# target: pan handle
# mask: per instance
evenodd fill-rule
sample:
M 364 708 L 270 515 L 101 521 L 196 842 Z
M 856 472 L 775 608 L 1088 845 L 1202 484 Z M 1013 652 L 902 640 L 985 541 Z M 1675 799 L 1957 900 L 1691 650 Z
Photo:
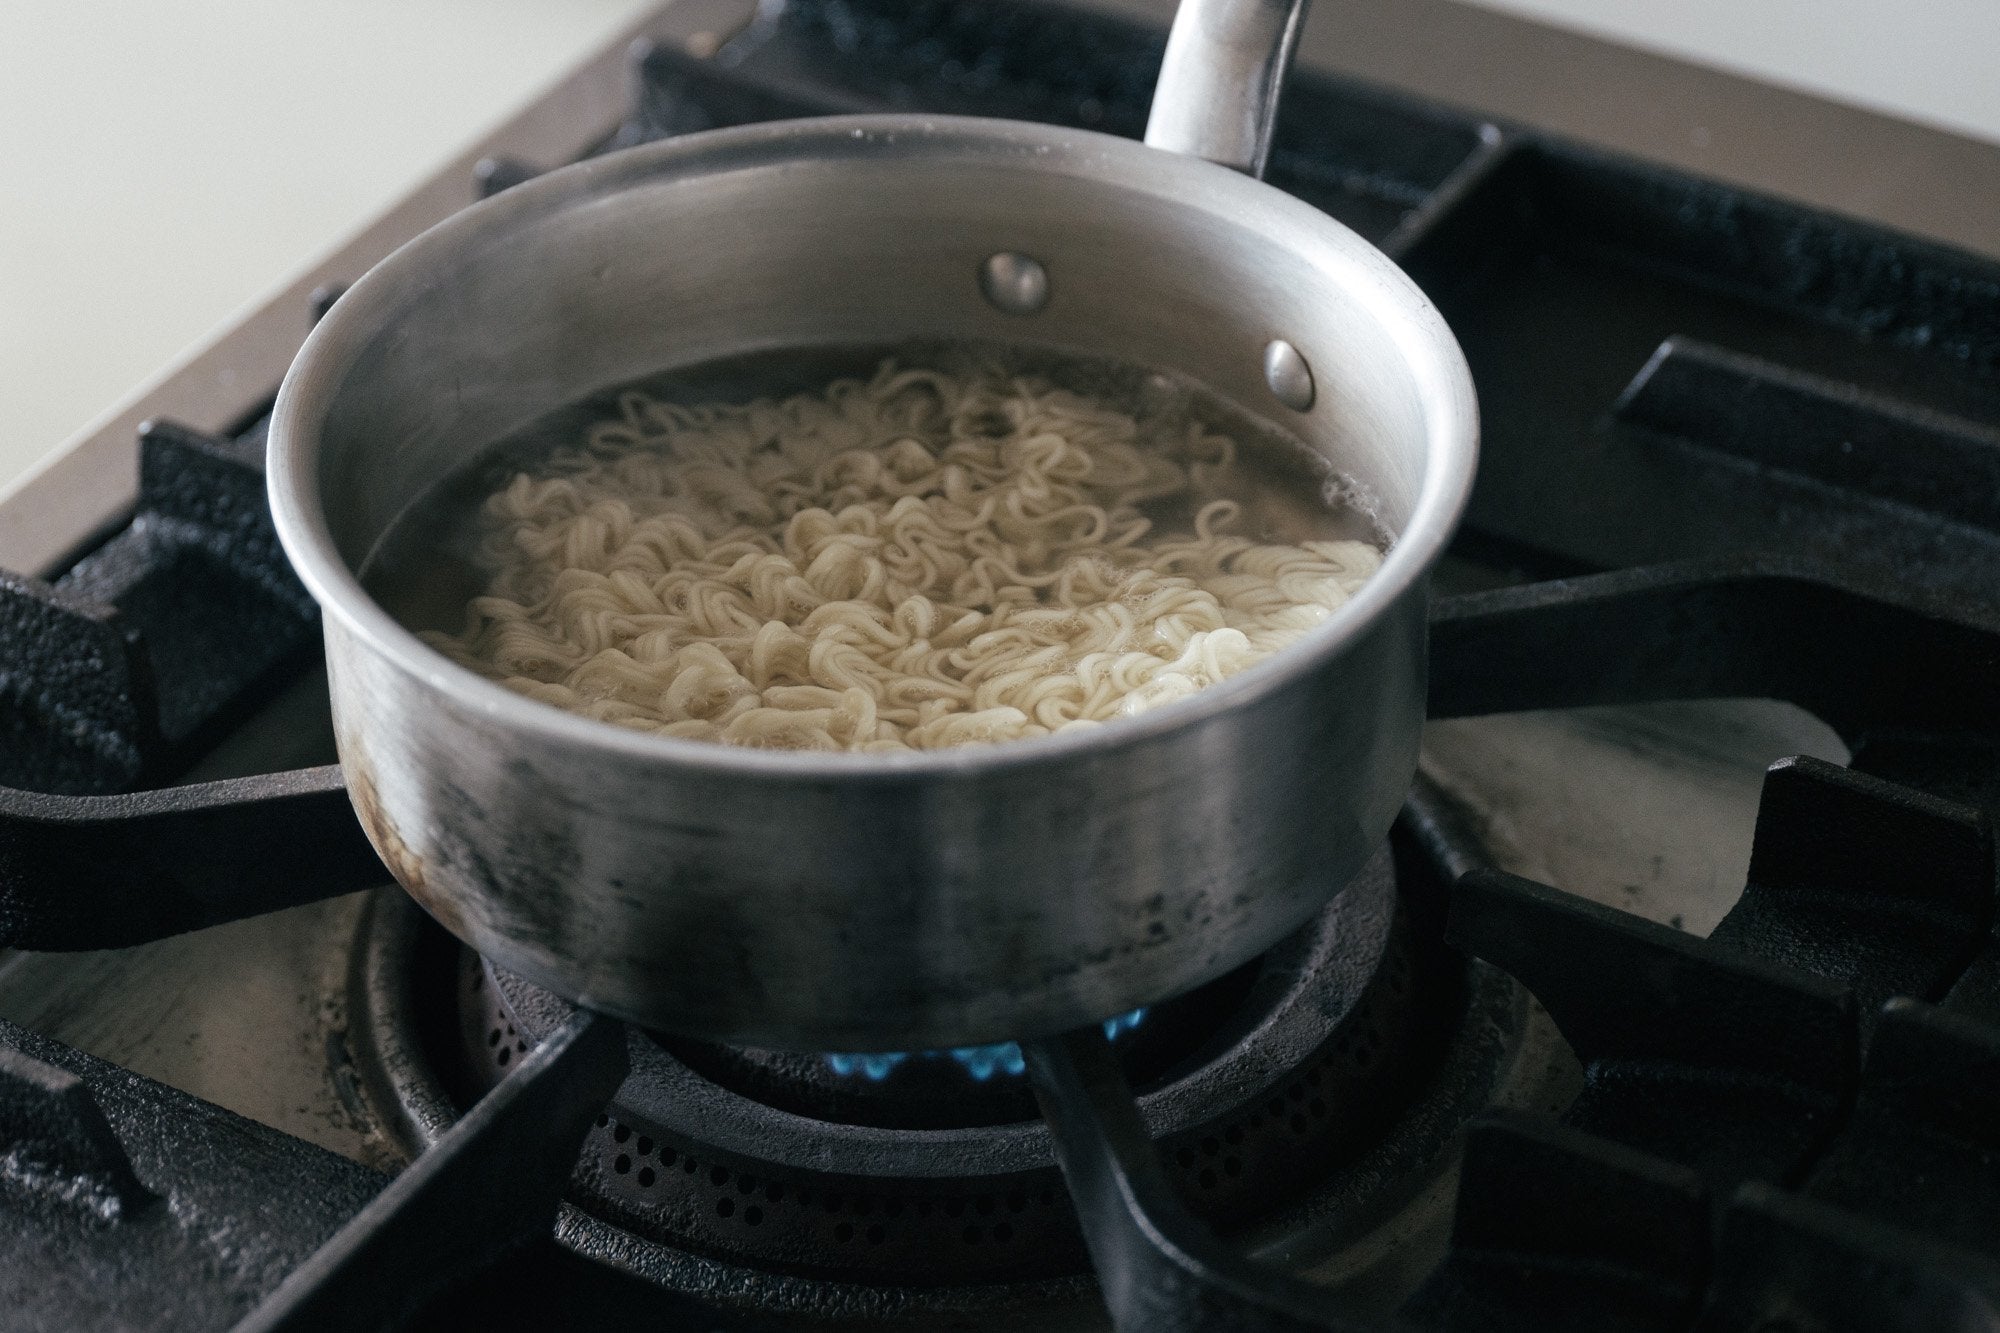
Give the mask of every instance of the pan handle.
M 1181 0 L 1169 37 L 1145 135 L 1147 145 L 1212 161 L 1256 177 L 1262 176 L 1271 141 L 1281 87 L 1304 22 L 1307 0 Z

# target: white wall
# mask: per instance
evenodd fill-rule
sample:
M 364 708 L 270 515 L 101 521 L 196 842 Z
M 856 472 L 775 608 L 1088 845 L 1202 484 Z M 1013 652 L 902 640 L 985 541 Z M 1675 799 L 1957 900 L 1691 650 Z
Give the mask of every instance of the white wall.
M 636 16 L 647 0 L 0 0 L 0 484 L 9 480 L 229 317 L 336 242 Z
M 1558 25 L 1986 139 L 2000 140 L 2000 0 L 1469 0 L 1484 7 Z

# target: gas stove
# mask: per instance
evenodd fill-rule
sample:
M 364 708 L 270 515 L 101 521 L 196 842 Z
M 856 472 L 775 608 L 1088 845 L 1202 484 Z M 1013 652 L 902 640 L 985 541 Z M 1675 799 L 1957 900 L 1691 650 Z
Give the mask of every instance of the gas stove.
M 712 126 L 861 109 L 927 109 L 1140 130 L 1162 33 L 1094 10 L 962 0 L 787 0 L 734 27 L 723 4 L 670 5 L 336 258 L 0 507 L 0 729 L 0 1219 L 0 1323 L 29 1328 L 533 1327 L 1486 1330 L 2000 1329 L 2000 992 L 1992 821 L 2000 778 L 2000 263 L 1355 82 L 1301 71 L 1287 92 L 1269 178 L 1381 244 L 1436 300 L 1467 348 L 1487 437 L 1469 520 L 1439 574 L 1423 771 L 1390 842 L 1316 921 L 1232 975 L 1062 1039 L 937 1052 L 795 1054 L 632 1030 L 574 1009 L 464 949 L 392 886 L 356 827 L 334 761 L 315 611 L 276 547 L 262 493 L 263 420 L 284 362 L 344 279 L 449 209 L 571 158 Z

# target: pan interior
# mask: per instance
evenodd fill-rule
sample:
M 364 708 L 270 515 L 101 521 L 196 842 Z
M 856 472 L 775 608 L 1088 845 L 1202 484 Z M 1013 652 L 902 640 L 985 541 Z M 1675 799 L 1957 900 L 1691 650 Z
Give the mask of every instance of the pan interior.
M 1209 499 L 1228 499 L 1240 506 L 1230 530 L 1264 543 L 1357 540 L 1382 548 L 1390 542 L 1369 498 L 1276 423 L 1251 416 L 1202 387 L 1174 376 L 1104 358 L 1086 358 L 1022 344 L 974 344 L 905 340 L 886 346 L 845 345 L 753 353 L 656 374 L 632 384 L 612 386 L 547 414 L 465 461 L 413 501 L 377 542 L 361 571 L 368 592 L 409 629 L 457 634 L 466 624 L 468 602 L 485 592 L 490 575 L 479 552 L 494 531 L 483 504 L 517 475 L 549 475 L 554 456 L 579 449 L 595 425 L 619 420 L 631 395 L 687 407 L 820 394 L 838 379 L 868 380 L 882 367 L 934 370 L 954 378 L 1003 376 L 1076 393 L 1091 404 L 1130 415 L 1147 452 L 1184 448 L 1190 427 L 1231 440 L 1236 449 L 1224 478 L 1142 507 L 1156 535 L 1191 535 L 1197 507 Z
M 1424 398 L 1367 292 L 1311 232 L 1340 230 L 1322 218 L 1302 230 L 1294 201 L 1272 198 L 1273 218 L 1242 208 L 1231 174 L 1161 154 L 1157 174 L 1102 172 L 1081 152 L 1009 153 L 986 150 L 803 152 L 714 170 L 624 164 L 585 190 L 536 181 L 486 219 L 464 218 L 456 244 L 420 241 L 374 276 L 351 325 L 369 325 L 333 386 L 311 463 L 328 532 L 348 569 L 357 570 L 411 503 L 499 441 L 610 386 L 777 349 L 881 348 L 907 339 L 1027 344 L 1159 370 L 1198 384 L 1247 415 L 1270 419 L 1376 499 L 1384 526 L 1398 531 L 1415 507 L 1427 467 Z M 1047 303 L 1029 316 L 998 309 L 981 288 L 982 266 L 1002 252 L 1032 256 L 1048 273 Z M 1274 338 L 1292 343 L 1310 366 L 1316 397 L 1305 412 L 1283 406 L 1268 385 L 1263 358 Z

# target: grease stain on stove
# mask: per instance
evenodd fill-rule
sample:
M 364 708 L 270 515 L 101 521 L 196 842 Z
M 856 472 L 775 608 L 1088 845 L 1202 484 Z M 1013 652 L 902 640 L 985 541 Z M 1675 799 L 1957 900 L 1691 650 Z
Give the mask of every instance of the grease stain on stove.
M 330 1083 L 343 1109 L 359 1123 L 365 1123 L 373 1116 L 360 1086 L 360 1078 L 348 1047 L 346 1029 L 329 1029 L 325 1039 L 325 1050 Z

